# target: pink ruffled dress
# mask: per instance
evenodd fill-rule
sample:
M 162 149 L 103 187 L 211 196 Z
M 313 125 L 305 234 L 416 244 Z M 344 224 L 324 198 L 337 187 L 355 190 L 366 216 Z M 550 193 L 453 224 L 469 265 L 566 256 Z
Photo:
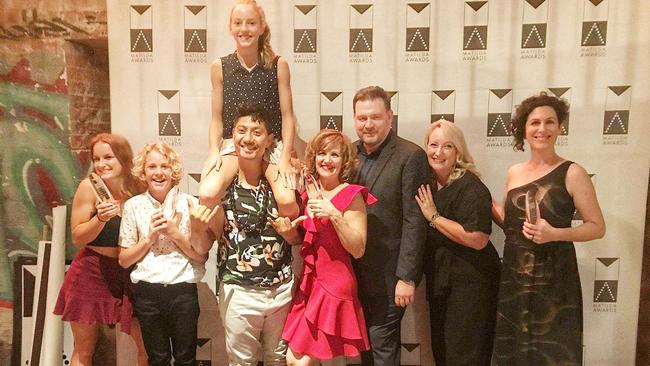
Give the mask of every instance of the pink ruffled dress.
M 302 224 L 306 231 L 300 254 L 304 259 L 304 265 L 299 287 L 294 297 L 291 311 L 287 318 L 283 332 L 283 339 L 287 340 L 291 349 L 296 352 L 306 354 L 322 360 L 340 356 L 355 357 L 370 347 L 362 308 L 358 298 L 356 277 L 352 266 L 351 255 L 344 249 L 332 224 L 329 219 L 317 218 L 312 219 L 308 217 Z M 369 194 L 367 188 L 359 185 L 349 185 L 340 190 L 330 201 L 341 213 L 349 206 L 356 195 L 361 194 L 367 205 L 377 202 L 376 198 Z M 303 194 L 303 201 L 307 201 L 306 194 Z

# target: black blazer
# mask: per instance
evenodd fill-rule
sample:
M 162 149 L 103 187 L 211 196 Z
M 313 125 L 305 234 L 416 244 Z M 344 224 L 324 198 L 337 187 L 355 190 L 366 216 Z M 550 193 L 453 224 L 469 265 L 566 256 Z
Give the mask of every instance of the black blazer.
M 385 296 L 394 297 L 396 282 L 400 279 L 418 282 L 421 278 L 426 239 L 427 222 L 421 213 L 415 198 L 419 185 L 431 182 L 431 173 L 424 150 L 411 142 L 397 136 L 391 131 L 391 139 L 384 147 L 367 176 L 366 181 L 369 190 L 379 201 L 367 207 L 368 227 L 367 243 L 364 256 L 353 262 L 358 282 L 359 295 L 362 300 L 371 297 Z M 358 147 L 361 142 L 356 141 L 354 146 Z

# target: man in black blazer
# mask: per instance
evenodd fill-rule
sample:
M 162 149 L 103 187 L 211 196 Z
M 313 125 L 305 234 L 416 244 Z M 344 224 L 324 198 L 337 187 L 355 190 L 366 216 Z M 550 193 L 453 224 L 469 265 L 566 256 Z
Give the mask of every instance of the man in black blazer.
M 387 366 L 398 366 L 400 361 L 401 336 L 400 331 L 401 320 L 406 307 L 414 301 L 415 288 L 421 277 L 426 237 L 427 222 L 420 213 L 415 197 L 419 185 L 431 183 L 430 170 L 424 150 L 412 143 L 397 136 L 392 130 L 393 114 L 390 107 L 390 98 L 381 87 L 371 86 L 360 90 L 354 95 L 353 104 L 355 128 L 360 140 L 355 142 L 360 163 L 355 182 L 366 186 L 379 201 L 367 208 L 368 226 L 367 244 L 364 256 L 354 263 L 358 282 L 359 296 L 365 313 L 372 350 L 361 355 L 363 365 Z

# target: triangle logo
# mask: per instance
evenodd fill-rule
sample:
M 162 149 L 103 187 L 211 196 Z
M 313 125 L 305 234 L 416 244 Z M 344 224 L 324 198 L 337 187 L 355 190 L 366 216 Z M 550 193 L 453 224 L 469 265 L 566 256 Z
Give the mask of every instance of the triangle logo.
M 305 15 L 306 15 L 317 6 L 315 5 L 296 5 L 295 7 L 299 10 Z
M 131 7 L 137 12 L 141 15 L 151 7 L 151 5 L 132 5 Z
M 411 3 L 407 5 L 410 7 L 418 13 L 419 13 L 429 5 L 429 3 Z
M 362 14 L 366 12 L 372 5 L 373 4 L 356 4 L 354 5 L 350 5 L 360 14 Z
M 338 96 L 342 94 L 342 92 L 321 92 L 321 94 L 327 98 L 331 102 L 335 100 Z

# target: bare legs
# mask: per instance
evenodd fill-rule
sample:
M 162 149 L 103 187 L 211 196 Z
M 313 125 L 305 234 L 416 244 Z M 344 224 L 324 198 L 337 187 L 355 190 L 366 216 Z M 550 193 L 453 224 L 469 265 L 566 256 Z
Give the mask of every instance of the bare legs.
M 148 366 L 148 357 L 145 349 L 141 332 L 140 327 L 139 321 L 134 317 L 131 321 L 131 331 L 130 329 L 131 336 L 138 350 L 138 366 Z
M 221 156 L 222 164 L 220 170 L 218 171 L 214 169 L 207 174 L 201 181 L 199 189 L 199 198 L 201 203 L 209 208 L 213 208 L 219 204 L 220 204 L 226 189 L 234 179 L 238 170 L 238 164 L 236 155 L 235 154 Z
M 74 342 L 71 364 L 73 366 L 91 366 L 96 346 L 100 324 L 89 324 L 78 322 L 71 322 L 71 326 Z M 131 322 L 131 335 L 138 350 L 138 366 L 148 366 L 147 355 L 142 339 L 139 323 L 135 317 Z
M 225 155 L 221 157 L 222 159 L 222 165 L 219 171 L 213 170 L 202 180 L 199 189 L 200 203 L 206 206 L 212 208 L 221 203 L 223 197 L 227 188 L 234 179 L 238 171 L 237 155 Z M 286 188 L 282 177 L 278 177 L 278 166 L 273 164 L 268 164 L 265 170 L 265 177 L 270 184 L 278 207 L 279 216 L 286 217 L 293 219 L 299 215 L 299 209 L 296 202 L 294 189 Z
M 295 352 L 288 348 L 286 358 L 287 366 L 313 366 L 320 365 L 320 361 L 308 355 Z
M 95 350 L 99 326 L 98 324 L 88 324 L 77 322 L 71 322 L 71 327 L 73 335 L 74 343 L 71 364 L 73 366 L 88 366 L 92 365 L 92 360 Z
M 285 186 L 284 178 L 278 176 L 278 166 L 270 163 L 265 170 L 265 177 L 270 184 L 278 207 L 278 214 L 282 217 L 288 217 L 292 220 L 299 216 L 299 209 L 296 200 L 295 194 L 293 189 L 287 188 Z

